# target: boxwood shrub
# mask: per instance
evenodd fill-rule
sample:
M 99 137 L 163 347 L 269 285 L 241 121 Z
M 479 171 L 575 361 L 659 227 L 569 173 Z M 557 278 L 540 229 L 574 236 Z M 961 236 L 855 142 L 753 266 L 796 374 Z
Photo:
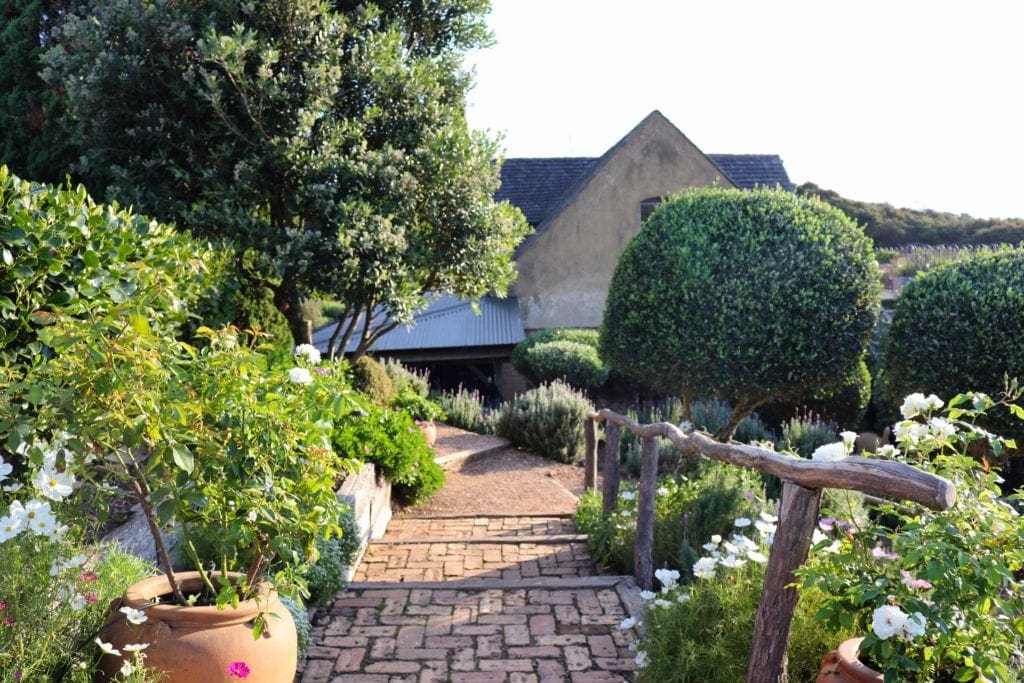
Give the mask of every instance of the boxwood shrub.
M 608 371 L 599 356 L 596 346 L 565 340 L 536 344 L 525 353 L 525 362 L 530 371 L 530 375 L 537 381 L 544 382 L 560 379 L 572 386 L 585 391 L 589 391 L 601 387 L 608 378 Z
M 806 394 L 846 371 L 864 351 L 879 309 L 880 275 L 870 242 L 855 222 L 830 205 L 781 191 L 707 188 L 685 191 L 660 206 L 624 250 L 611 281 L 600 339 L 601 355 L 615 369 L 666 394 L 695 397 L 717 395 L 733 404 L 735 413 L 718 437 L 729 437 L 738 422 L 764 402 Z
M 997 396 L 1004 387 L 1004 376 L 1024 379 L 1024 269 L 1024 248 L 1005 249 L 992 253 L 976 253 L 959 262 L 947 263 L 914 278 L 905 285 L 895 306 L 884 358 L 884 397 L 890 414 L 894 415 L 903 398 L 913 392 L 933 393 L 947 400 L 966 388 Z M 1019 424 L 993 424 L 994 431 L 1020 437 Z

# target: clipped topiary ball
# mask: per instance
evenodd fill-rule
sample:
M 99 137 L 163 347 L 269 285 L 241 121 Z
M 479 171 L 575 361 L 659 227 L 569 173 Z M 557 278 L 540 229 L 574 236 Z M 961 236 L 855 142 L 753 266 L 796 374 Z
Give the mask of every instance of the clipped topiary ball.
M 933 393 L 946 400 L 964 391 L 982 391 L 997 397 L 1004 387 L 1004 376 L 1024 378 L 1024 247 L 989 253 L 978 253 L 958 262 L 945 264 L 912 279 L 904 286 L 896 303 L 884 359 L 884 396 L 891 414 L 906 395 L 916 392 Z
M 351 364 L 352 378 L 353 387 L 367 394 L 374 403 L 380 406 L 389 406 L 394 397 L 395 392 L 392 379 L 381 364 L 367 355 L 363 355 Z
M 734 415 L 718 437 L 727 438 L 740 420 L 766 401 L 805 395 L 808 391 L 836 381 L 863 353 L 879 310 L 880 276 L 869 239 L 846 214 L 822 202 L 781 191 L 747 191 L 706 188 L 687 191 L 661 205 L 623 252 L 611 282 L 601 334 L 601 355 L 612 368 L 667 394 L 692 397 L 718 395 L 735 405 Z
M 526 352 L 525 361 L 530 370 L 530 376 L 541 382 L 561 379 L 573 387 L 588 391 L 601 387 L 608 378 L 608 371 L 602 362 L 596 347 L 574 341 L 553 341 L 534 345 Z
M 599 344 L 599 330 L 583 328 L 553 328 L 534 332 L 529 335 L 513 349 L 510 360 L 513 366 L 520 372 L 529 377 L 533 377 L 533 371 L 526 354 L 536 345 L 559 341 L 567 341 L 583 344 L 597 349 Z

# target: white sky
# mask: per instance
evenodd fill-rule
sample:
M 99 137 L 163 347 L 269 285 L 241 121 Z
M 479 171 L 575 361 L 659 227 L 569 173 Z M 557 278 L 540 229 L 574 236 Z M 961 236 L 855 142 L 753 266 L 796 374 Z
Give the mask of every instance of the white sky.
M 599 156 L 656 108 L 706 153 L 779 153 L 794 184 L 810 181 L 851 198 L 989 217 L 1024 217 L 1024 5 L 1019 1 L 962 0 L 958 2 L 795 0 L 495 0 L 488 20 L 497 42 L 493 47 L 470 54 L 468 63 L 476 68 L 476 86 L 470 94 L 467 114 L 471 127 L 502 133 L 506 156 Z

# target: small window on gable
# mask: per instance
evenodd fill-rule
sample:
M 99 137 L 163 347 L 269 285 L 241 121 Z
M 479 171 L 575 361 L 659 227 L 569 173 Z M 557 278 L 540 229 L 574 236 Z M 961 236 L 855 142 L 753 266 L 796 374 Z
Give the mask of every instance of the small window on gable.
M 658 197 L 653 197 L 651 198 L 645 199 L 640 202 L 640 223 L 643 224 L 647 219 L 662 202 L 662 198 Z

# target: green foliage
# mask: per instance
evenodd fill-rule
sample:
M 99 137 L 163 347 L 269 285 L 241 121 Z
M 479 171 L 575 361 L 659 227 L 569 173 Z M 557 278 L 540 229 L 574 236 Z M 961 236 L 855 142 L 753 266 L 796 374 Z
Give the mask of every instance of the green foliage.
M 391 402 L 391 407 L 395 409 L 405 411 L 416 421 L 442 421 L 446 419 L 446 414 L 442 407 L 435 401 L 422 396 L 409 386 L 396 393 Z
M 303 657 L 308 647 L 311 643 L 311 628 L 312 628 L 307 610 L 298 602 L 286 596 L 280 598 L 282 603 L 290 613 L 293 619 L 296 628 L 298 655 L 300 659 Z
M 764 565 L 749 563 L 745 566 L 729 573 L 729 580 L 703 580 L 686 589 L 674 591 L 663 596 L 668 604 L 659 607 L 647 602 L 647 635 L 637 649 L 646 653 L 649 664 L 638 672 L 637 683 L 697 683 L 708 681 L 727 683 L 745 681 L 753 635 L 753 616 L 760 600 L 764 577 Z M 854 635 L 850 629 L 826 629 L 813 619 L 820 600 L 820 593 L 807 589 L 801 593 L 793 616 L 788 651 L 788 676 L 791 681 L 813 681 L 818 674 L 821 657 L 843 640 Z M 679 595 L 687 596 L 680 604 Z
M 779 191 L 744 191 L 709 188 L 685 191 L 660 206 L 622 253 L 612 279 L 601 334 L 601 355 L 612 368 L 667 394 L 688 397 L 719 396 L 733 404 L 735 413 L 718 437 L 729 437 L 740 420 L 766 401 L 803 394 L 845 371 L 863 352 L 879 309 L 880 278 L 870 242 L 852 220 L 828 205 Z
M 407 367 L 397 360 L 389 358 L 384 360 L 383 367 L 391 379 L 395 391 L 400 393 L 409 389 L 420 397 L 425 399 L 429 397 L 430 387 L 430 376 L 428 370 L 415 370 Z
M 309 603 L 320 608 L 327 604 L 345 587 L 344 577 L 345 569 L 351 567 L 361 543 L 359 530 L 354 520 L 352 510 L 348 509 L 342 515 L 340 519 L 341 532 L 339 536 L 318 540 L 318 560 L 305 571 L 309 589 Z
M 505 289 L 514 277 L 513 250 L 529 229 L 519 210 L 491 199 L 498 184 L 497 141 L 467 128 L 464 113 L 465 93 L 472 81 L 463 67 L 463 52 L 483 42 L 483 2 L 384 3 L 386 11 L 360 3 L 324 3 L 317 0 L 254 2 L 117 0 L 73 8 L 64 21 L 60 43 L 44 55 L 47 81 L 67 92 L 71 139 L 81 157 L 77 169 L 112 198 L 200 234 L 233 240 L 242 250 L 259 252 L 261 272 L 274 290 L 274 302 L 295 331 L 302 323 L 300 301 L 314 294 L 343 301 L 348 321 L 364 316 L 366 335 L 356 331 L 360 355 L 380 335 L 411 318 L 429 291 L 446 291 L 470 298 Z
M 660 401 L 642 402 L 630 408 L 626 415 L 641 424 L 648 424 L 665 421 L 674 424 L 679 424 L 681 419 L 681 405 L 677 399 L 665 399 Z M 658 437 L 659 446 L 658 475 L 689 474 L 696 461 L 692 456 L 684 456 L 672 445 L 670 440 Z M 627 429 L 620 432 L 620 451 L 626 475 L 635 479 L 639 479 L 642 462 L 642 440 Z
M 586 416 L 595 409 L 585 396 L 563 383 L 555 381 L 532 390 L 503 405 L 495 424 L 495 433 L 508 439 L 517 446 L 537 455 L 565 463 L 574 463 L 582 460 L 584 448 L 583 424 Z
M 855 430 L 860 428 L 867 408 L 872 397 L 872 379 L 867 363 L 867 353 L 864 357 L 853 364 L 848 371 L 842 374 L 839 383 L 817 389 L 801 399 L 770 404 L 761 408 L 759 412 L 770 419 L 774 418 L 780 422 L 787 421 L 802 411 L 815 414 L 823 420 L 834 423 L 846 429 Z
M 520 372 L 529 377 L 533 377 L 532 368 L 527 359 L 528 352 L 536 345 L 559 341 L 573 342 L 597 348 L 599 341 L 599 334 L 597 330 L 582 328 L 553 328 L 534 332 L 529 335 L 512 350 L 510 362 Z
M 734 411 L 727 403 L 717 400 L 692 401 L 691 412 L 691 421 L 695 429 L 706 431 L 713 434 L 721 432 L 729 422 Z M 758 415 L 751 414 L 743 419 L 736 427 L 733 438 L 743 443 L 749 443 L 755 441 L 774 441 L 774 435 L 764 423 Z
M 838 430 L 835 424 L 810 411 L 799 412 L 783 424 L 779 450 L 787 451 L 795 453 L 809 460 L 817 447 L 839 441 Z
M 815 554 L 812 561 L 797 572 L 803 587 L 818 587 L 825 596 L 816 618 L 828 627 L 852 627 L 866 637 L 859 648 L 889 680 L 917 681 L 1019 680 L 1023 671 L 1019 657 L 1024 640 L 1024 594 L 1019 583 L 1024 562 L 1024 522 L 1011 505 L 1001 498 L 996 476 L 966 454 L 974 442 L 986 442 L 996 451 L 1010 444 L 977 428 L 976 420 L 982 413 L 1004 408 L 1021 418 L 1024 412 L 1017 406 L 996 404 L 984 394 L 955 395 L 943 415 L 935 408 L 942 403 L 911 395 L 902 407 L 906 419 L 895 428 L 899 450 L 884 454 L 956 482 L 956 500 L 949 510 L 935 511 L 904 504 L 880 504 L 874 509 L 874 522 L 861 518 L 853 530 L 819 542 L 819 546 L 834 544 L 837 552 Z M 881 613 L 889 613 L 886 620 L 876 618 Z
M 660 479 L 655 505 L 654 542 L 654 566 L 679 570 L 685 582 L 690 580 L 692 563 L 700 551 L 700 546 L 714 535 L 728 535 L 737 517 L 756 517 L 757 511 L 765 507 L 760 479 L 755 472 L 706 459 L 690 477 L 668 477 Z M 631 572 L 633 567 L 637 502 L 635 489 L 624 489 L 620 493 L 614 512 L 606 519 L 602 518 L 600 493 L 585 493 L 578 507 L 576 519 L 578 529 L 589 536 L 591 554 L 600 565 L 614 572 Z
M 864 227 L 866 233 L 878 247 L 892 248 L 907 245 L 967 245 L 1009 243 L 1017 243 L 1024 239 L 1024 219 L 980 219 L 964 215 L 928 210 L 921 211 L 894 207 L 888 204 L 868 203 L 845 198 L 833 191 L 820 188 L 812 183 L 806 183 L 796 188 L 796 194 L 819 198 L 838 208 Z
M 18 673 L 23 681 L 63 680 L 87 683 L 96 648 L 91 639 L 106 621 L 111 601 L 120 597 L 128 586 L 154 573 L 154 568 L 115 547 L 110 548 L 102 555 L 89 558 L 96 563 L 84 566 L 83 546 L 72 540 L 54 540 L 26 532 L 0 543 L 0 619 L 11 620 L 0 628 L 0 669 L 5 679 Z M 63 568 L 51 573 L 55 560 L 61 560 Z M 76 597 L 81 598 L 81 609 L 73 607 Z M 87 666 L 86 672 L 77 668 L 80 661 Z
M 395 389 L 391 379 L 384 367 L 377 361 L 371 357 L 363 355 L 351 363 L 352 382 L 354 388 L 368 395 L 373 402 L 380 406 L 388 406 L 394 398 Z
M 538 381 L 543 382 L 560 379 L 572 386 L 585 391 L 590 391 L 598 388 L 604 384 L 608 377 L 608 370 L 601 361 L 596 347 L 572 341 L 555 341 L 533 345 L 525 354 L 525 364 L 530 370 L 530 376 Z
M 381 407 L 365 401 L 361 407 L 362 415 L 335 425 L 332 441 L 337 452 L 346 457 L 376 464 L 379 473 L 393 483 L 395 496 L 404 502 L 414 503 L 424 500 L 440 489 L 444 482 L 444 473 L 434 460 L 434 452 L 427 444 L 422 433 L 407 413 Z
M 5 164 L 21 176 L 54 183 L 62 183 L 74 156 L 60 127 L 65 104 L 61 93 L 45 84 L 40 75 L 41 68 L 40 57 L 46 46 L 52 43 L 55 29 L 59 24 L 63 8 L 68 5 L 64 0 L 0 0 L 0 164 Z
M 886 402 L 890 412 L 902 396 L 915 392 L 933 393 L 948 397 L 964 386 L 998 396 L 1004 385 L 1004 376 L 1024 377 L 1024 346 L 1019 342 L 1024 335 L 1024 248 L 977 254 L 960 262 L 940 266 L 909 281 L 897 300 L 885 354 L 884 369 Z M 1013 428 L 1012 436 L 1022 434 L 1018 425 L 1004 420 L 990 424 L 1001 432 Z
M 482 434 L 486 434 L 492 431 L 492 422 L 484 410 L 483 399 L 477 390 L 468 390 L 461 386 L 455 391 L 442 393 L 439 399 L 441 405 L 446 414 L 447 423 L 458 428 Z
M 112 206 L 96 205 L 82 188 L 41 186 L 19 179 L 0 165 L 0 273 L 0 355 L 9 362 L 29 363 L 32 357 L 47 353 L 39 339 L 39 331 L 63 319 L 103 315 L 119 307 L 128 315 L 149 319 L 156 332 L 176 333 L 187 318 L 188 310 L 204 293 L 207 262 L 214 260 L 215 252 L 168 227 Z

